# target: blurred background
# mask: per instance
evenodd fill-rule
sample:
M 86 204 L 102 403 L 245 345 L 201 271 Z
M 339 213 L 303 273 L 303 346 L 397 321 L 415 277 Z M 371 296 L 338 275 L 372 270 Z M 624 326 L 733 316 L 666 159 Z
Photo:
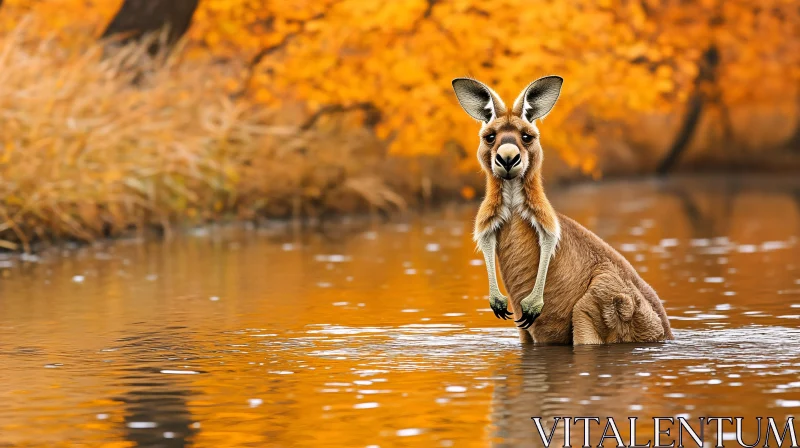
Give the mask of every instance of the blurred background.
M 475 156 L 478 125 L 460 109 L 450 88 L 451 78 L 468 75 L 488 83 L 510 102 L 528 82 L 546 74 L 558 74 L 567 79 L 559 103 L 542 126 L 548 185 L 561 181 L 697 171 L 797 172 L 800 162 L 800 8 L 795 0 L 740 0 L 534 1 L 508 0 L 489 3 L 467 0 L 337 1 L 201 0 L 7 0 L 0 2 L 0 135 L 3 141 L 0 160 L 0 245 L 13 251 L 53 237 L 87 240 L 149 225 L 164 229 L 176 222 L 200 222 L 230 217 L 245 219 L 325 216 L 366 210 L 389 211 L 423 203 L 480 197 L 483 181 Z

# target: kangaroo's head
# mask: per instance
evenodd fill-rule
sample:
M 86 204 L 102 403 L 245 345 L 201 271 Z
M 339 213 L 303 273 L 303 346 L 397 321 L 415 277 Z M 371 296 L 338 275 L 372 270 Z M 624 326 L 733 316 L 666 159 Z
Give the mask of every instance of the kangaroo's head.
M 535 120 L 544 117 L 552 108 L 558 99 L 563 80 L 560 76 L 547 76 L 534 81 L 523 90 L 509 110 L 494 91 L 482 83 L 469 78 L 456 78 L 452 84 L 460 104 L 469 115 L 482 122 L 478 152 L 478 157 L 482 167 L 489 174 L 505 180 L 523 177 L 528 170 L 537 170 L 541 168 L 543 156 Z

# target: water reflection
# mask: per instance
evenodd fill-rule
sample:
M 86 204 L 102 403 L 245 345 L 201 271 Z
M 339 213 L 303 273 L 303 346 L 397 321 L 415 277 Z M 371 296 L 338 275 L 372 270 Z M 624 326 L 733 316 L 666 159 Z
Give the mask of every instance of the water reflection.
M 629 438 L 628 416 L 645 417 L 636 425 L 642 435 L 652 434 L 652 422 L 647 421 L 651 416 L 682 417 L 689 419 L 714 415 L 737 415 L 755 423 L 756 416 L 781 414 L 780 408 L 800 406 L 792 398 L 800 389 L 800 382 L 794 381 L 800 371 L 800 330 L 780 327 L 746 327 L 738 329 L 679 331 L 680 338 L 669 344 L 601 347 L 532 347 L 522 350 L 516 363 L 502 367 L 507 376 L 496 384 L 492 404 L 493 420 L 496 424 L 496 437 L 503 441 L 502 446 L 541 446 L 537 439 L 532 440 L 532 424 L 519 416 L 538 416 L 543 418 L 548 429 L 552 427 L 554 417 L 598 416 L 615 418 L 625 441 Z M 571 427 L 572 441 L 583 441 L 583 423 Z M 592 438 L 596 443 L 603 428 L 593 427 Z M 557 436 L 563 438 L 563 422 L 556 431 Z M 767 377 L 778 377 L 790 382 L 774 381 Z M 756 435 L 747 431 L 756 426 L 745 426 L 745 434 Z
M 453 207 L 398 223 L 359 222 L 323 225 L 324 233 L 297 233 L 283 225 L 249 229 L 202 229 L 168 244 L 128 242 L 65 250 L 63 254 L 25 260 L 0 259 L 0 445 L 244 446 L 538 446 L 531 416 L 612 416 L 623 422 L 627 417 L 735 415 L 783 417 L 800 409 L 800 253 L 797 249 L 800 231 L 799 180 L 679 180 L 580 186 L 551 194 L 556 207 L 598 233 L 627 257 L 664 300 L 678 340 L 667 344 L 602 347 L 520 347 L 514 327 L 493 317 L 487 306 L 485 270 L 469 236 L 474 206 Z M 573 441 L 582 437 L 580 425 L 573 428 Z
M 111 361 L 124 363 L 124 367 L 120 368 L 118 382 L 123 394 L 112 399 L 123 405 L 124 438 L 137 446 L 160 447 L 178 447 L 189 446 L 192 435 L 198 426 L 192 420 L 188 405 L 190 400 L 198 395 L 191 390 L 191 383 L 183 376 L 201 373 L 196 371 L 187 369 L 177 370 L 162 369 L 159 365 L 164 361 L 182 361 L 190 363 L 197 357 L 182 342 L 187 336 L 185 327 L 167 327 L 158 332 L 147 332 L 134 336 L 123 338 L 117 348 L 111 350 L 119 355 Z

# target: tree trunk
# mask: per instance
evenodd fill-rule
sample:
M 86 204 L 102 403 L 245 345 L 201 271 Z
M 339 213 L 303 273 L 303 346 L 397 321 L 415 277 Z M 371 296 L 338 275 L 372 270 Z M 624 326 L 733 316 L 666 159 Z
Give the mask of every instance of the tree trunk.
M 797 102 L 796 114 L 798 115 L 796 122 L 794 133 L 792 135 L 787 141 L 786 145 L 789 150 L 796 152 L 800 152 L 800 97 L 798 97 Z
M 657 173 L 661 175 L 667 174 L 674 166 L 683 152 L 687 147 L 697 127 L 702 111 L 704 103 L 703 99 L 700 93 L 696 92 L 689 101 L 683 123 L 669 150 L 658 166 Z
M 199 0 L 125 0 L 116 14 L 103 33 L 102 38 L 118 37 L 122 43 L 138 40 L 149 33 L 161 31 L 164 27 L 168 27 L 166 42 L 158 42 L 151 45 L 149 49 L 151 54 L 157 53 L 161 50 L 160 45 L 165 44 L 168 51 L 185 33 L 189 28 L 194 13 L 198 5 Z
M 703 92 L 703 84 L 716 82 L 716 72 L 719 61 L 719 52 L 717 46 L 713 44 L 704 51 L 698 74 L 694 82 L 694 92 L 688 103 L 686 113 L 680 129 L 667 153 L 657 167 L 657 174 L 666 175 L 677 163 L 680 157 L 688 146 L 696 130 L 700 120 L 706 99 Z

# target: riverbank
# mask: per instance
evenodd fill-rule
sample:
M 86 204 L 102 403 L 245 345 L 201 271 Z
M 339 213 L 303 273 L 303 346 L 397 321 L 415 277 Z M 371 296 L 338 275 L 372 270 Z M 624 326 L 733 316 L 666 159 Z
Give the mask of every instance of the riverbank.
M 90 242 L 76 239 L 42 240 L 32 243 L 29 254 L 19 250 L 0 250 L 0 268 L 9 268 L 18 263 L 57 259 L 63 255 L 104 252 L 116 246 L 142 245 L 157 242 L 184 242 L 197 239 L 206 239 L 222 246 L 239 247 L 254 239 L 266 238 L 276 241 L 289 238 L 299 242 L 311 237 L 335 241 L 345 239 L 355 234 L 368 233 L 388 223 L 402 227 L 414 222 L 438 216 L 472 216 L 478 208 L 480 196 L 468 201 L 461 198 L 422 203 L 389 213 L 377 213 L 365 211 L 300 218 L 281 218 L 259 217 L 245 220 L 228 217 L 202 222 L 187 220 L 167 223 L 167 228 L 155 223 L 106 236 L 100 236 Z M 603 224 L 615 219 L 610 210 L 603 211 L 598 205 L 607 200 L 602 192 L 612 192 L 616 195 L 625 194 L 628 203 L 635 204 L 637 195 L 647 196 L 656 194 L 671 198 L 680 213 L 691 219 L 694 234 L 699 237 L 717 226 L 727 229 L 728 215 L 734 209 L 734 200 L 745 204 L 762 201 L 757 196 L 774 199 L 779 197 L 783 204 L 779 208 L 783 210 L 787 219 L 800 212 L 800 182 L 795 176 L 770 174 L 746 175 L 726 173 L 700 175 L 682 174 L 662 178 L 651 176 L 634 176 L 607 178 L 601 181 L 573 180 L 552 183 L 548 188 L 548 194 L 557 210 L 590 227 L 595 221 L 591 216 L 603 214 Z M 470 228 L 472 218 L 467 218 L 463 224 Z M 713 203 L 706 200 L 711 197 L 716 198 Z M 645 221 L 653 220 L 644 216 Z

